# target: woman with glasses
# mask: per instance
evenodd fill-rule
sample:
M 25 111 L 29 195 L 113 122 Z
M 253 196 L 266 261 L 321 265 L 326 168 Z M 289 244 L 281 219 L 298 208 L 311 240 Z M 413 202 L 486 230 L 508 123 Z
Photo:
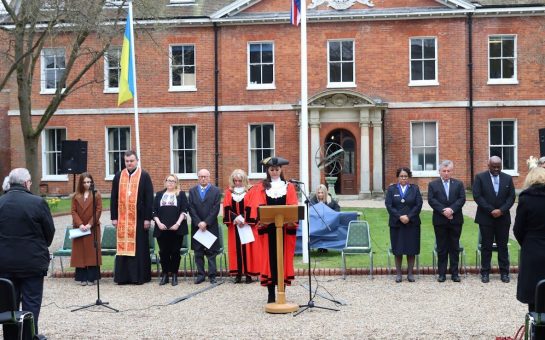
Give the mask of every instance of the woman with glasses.
M 179 188 L 178 179 L 175 175 L 171 174 L 165 178 L 165 189 L 156 193 L 153 206 L 153 218 L 155 222 L 154 235 L 157 239 L 162 272 L 159 285 L 164 285 L 169 283 L 169 277 L 172 278 L 171 284 L 175 287 L 178 283 L 177 276 L 181 258 L 180 253 L 183 241 L 183 237 L 188 234 L 187 217 L 189 207 L 187 198 L 184 191 Z
M 100 278 L 98 267 L 101 263 L 100 242 L 98 245 L 98 264 L 94 244 L 94 233 L 101 236 L 100 219 L 102 208 L 101 194 L 96 190 L 94 194 L 95 202 L 94 206 L 96 210 L 93 215 L 93 192 L 94 186 L 93 177 L 88 173 L 82 173 L 79 178 L 76 192 L 72 199 L 71 211 L 73 222 L 73 228 L 78 228 L 84 232 L 90 230 L 91 234 L 72 239 L 72 244 L 71 267 L 75 267 L 75 280 L 83 286 L 93 283 Z M 93 218 L 97 218 L 95 224 Z
M 420 227 L 421 221 L 419 216 L 423 202 L 418 186 L 409 183 L 409 179 L 412 175 L 411 170 L 406 167 L 401 167 L 396 170 L 397 183 L 390 185 L 387 191 L 385 202 L 389 215 L 390 237 L 392 251 L 395 257 L 396 275 L 395 281 L 398 283 L 402 282 L 402 259 L 405 254 L 407 258 L 407 279 L 410 283 L 415 281 L 413 273 L 413 269 L 416 255 L 420 253 Z

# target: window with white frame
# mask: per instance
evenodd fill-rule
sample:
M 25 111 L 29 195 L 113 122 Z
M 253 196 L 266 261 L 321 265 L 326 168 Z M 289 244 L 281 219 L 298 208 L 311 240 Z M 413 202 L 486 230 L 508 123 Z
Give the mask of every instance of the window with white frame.
M 411 123 L 411 170 L 416 174 L 425 175 L 426 173 L 435 175 L 437 171 L 438 157 L 437 123 L 433 121 L 416 121 Z
M 501 35 L 497 36 L 489 36 L 489 83 L 517 83 L 517 64 L 516 41 L 516 36 L 512 35 Z
M 107 168 L 106 177 L 112 177 L 119 171 L 125 168 L 124 157 L 124 153 L 130 149 L 131 142 L 130 139 L 130 127 L 108 127 L 106 133 L 106 148 L 107 152 L 106 167 Z
M 178 91 L 189 90 L 196 90 L 195 55 L 195 45 L 170 45 L 170 90 Z
M 66 140 L 66 128 L 47 128 L 43 130 L 42 137 L 42 175 L 45 180 L 66 179 L 65 175 L 61 174 L 61 149 L 62 141 Z
M 271 42 L 253 42 L 248 44 L 248 88 L 256 88 L 260 89 L 267 88 L 274 88 L 274 44 Z
M 41 53 L 41 93 L 55 93 L 58 86 L 64 87 L 64 84 L 59 84 L 64 74 L 65 68 L 65 48 L 44 48 Z
M 265 158 L 275 156 L 274 139 L 274 124 L 253 124 L 249 126 L 249 149 L 250 169 L 249 173 L 253 175 L 262 175 L 266 173 L 265 168 L 261 165 L 261 161 Z
M 350 40 L 345 40 L 339 41 L 333 40 L 335 41 L 328 41 L 328 86 L 355 86 L 354 47 L 354 41 Z
M 501 158 L 503 163 L 503 170 L 506 171 L 517 172 L 517 145 L 516 120 L 489 120 L 489 157 L 497 156 Z
M 432 38 L 410 38 L 410 85 L 432 85 L 437 84 L 437 46 L 435 38 L 431 37 Z
M 119 82 L 121 70 L 120 63 L 121 52 L 121 48 L 115 47 L 116 48 L 111 48 L 105 53 L 104 62 L 104 88 L 106 92 L 118 92 L 119 86 Z
M 197 147 L 196 126 L 186 125 L 188 126 L 172 126 L 172 133 L 171 151 L 172 155 L 172 172 L 176 174 L 191 174 L 193 175 L 197 173 L 196 165 L 197 157 Z

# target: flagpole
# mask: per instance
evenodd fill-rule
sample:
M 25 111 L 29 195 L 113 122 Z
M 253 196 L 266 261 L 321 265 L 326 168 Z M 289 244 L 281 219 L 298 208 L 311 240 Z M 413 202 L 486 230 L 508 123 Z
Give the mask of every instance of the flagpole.
M 301 89 L 300 138 L 300 180 L 305 184 L 305 188 L 310 192 L 309 181 L 308 152 L 309 154 L 308 143 L 308 110 L 307 75 L 307 45 L 306 0 L 300 0 L 301 26 Z M 303 263 L 309 263 L 309 258 L 308 247 L 307 245 L 309 241 L 308 228 L 302 228 L 302 239 Z M 303 223 L 308 222 L 310 221 L 303 221 Z
M 137 86 L 136 75 L 135 58 L 134 41 L 135 35 L 134 37 L 133 15 L 132 0 L 129 0 L 128 3 L 129 16 L 130 20 L 129 21 L 131 38 L 130 41 L 130 55 L 131 65 L 133 72 L 133 81 L 134 91 L 133 95 L 134 115 L 135 126 L 136 148 L 136 153 L 139 160 L 140 167 L 142 163 L 140 151 L 140 141 L 139 120 L 138 107 Z

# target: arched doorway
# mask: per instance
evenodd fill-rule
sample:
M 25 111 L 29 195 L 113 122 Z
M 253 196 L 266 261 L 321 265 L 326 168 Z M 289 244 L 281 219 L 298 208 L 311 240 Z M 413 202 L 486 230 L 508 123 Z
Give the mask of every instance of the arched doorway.
M 356 141 L 353 134 L 347 130 L 343 129 L 336 129 L 329 133 L 326 138 L 325 143 L 332 142 L 339 144 L 344 150 L 344 161 L 341 173 L 337 175 L 338 179 L 335 185 L 335 192 L 344 195 L 352 195 L 358 193 L 357 180 L 357 171 L 356 162 L 357 158 L 356 151 Z M 324 173 L 328 174 L 330 169 L 326 168 Z

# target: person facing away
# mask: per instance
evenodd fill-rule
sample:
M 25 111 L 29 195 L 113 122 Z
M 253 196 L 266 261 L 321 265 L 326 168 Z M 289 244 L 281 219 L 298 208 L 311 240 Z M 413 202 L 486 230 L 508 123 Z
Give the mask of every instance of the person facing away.
M 164 285 L 169 283 L 169 277 L 172 276 L 172 286 L 178 285 L 178 273 L 181 257 L 180 253 L 183 243 L 183 239 L 188 233 L 187 219 L 189 206 L 187 198 L 184 191 L 179 188 L 179 182 L 176 175 L 170 174 L 165 179 L 165 188 L 155 194 L 153 208 L 153 218 L 155 222 L 154 235 L 156 237 L 159 247 L 159 253 L 161 265 L 161 277 L 159 285 Z
M 245 283 L 249 283 L 253 282 L 252 276 L 257 276 L 259 273 L 260 254 L 257 231 L 255 223 L 249 223 L 247 220 L 250 214 L 250 205 L 249 207 L 251 187 L 248 182 L 248 178 L 245 172 L 241 169 L 235 169 L 229 177 L 229 186 L 225 191 L 223 203 L 224 214 L 223 215 L 223 221 L 227 227 L 229 270 L 230 275 L 235 276 L 234 282 L 239 284 L 242 280 L 242 276 L 245 276 Z M 237 228 L 250 228 L 255 240 L 243 245 Z
M 479 224 L 479 229 L 481 236 L 481 281 L 488 284 L 491 265 L 492 249 L 495 240 L 498 252 L 498 261 L 501 281 L 507 284 L 510 280 L 509 275 L 509 258 L 507 245 L 509 238 L 509 231 L 511 223 L 511 218 L 509 209 L 513 206 L 515 199 L 515 189 L 511 176 L 501 171 L 502 169 L 502 159 L 496 156 L 492 156 L 488 161 L 488 170 L 477 174 L 474 180 L 472 191 L 474 199 L 477 204 L 477 211 L 475 217 L 475 223 Z
M 76 192 L 72 199 L 71 211 L 73 227 L 82 231 L 90 231 L 91 234 L 76 238 L 72 240 L 71 267 L 75 267 L 75 281 L 80 283 L 83 287 L 89 284 L 93 285 L 96 280 L 100 279 L 99 266 L 102 262 L 100 243 L 101 228 L 100 227 L 100 218 L 102 211 L 102 202 L 100 193 L 97 190 L 93 195 L 94 185 L 93 176 L 89 173 L 85 172 L 79 176 Z M 98 243 L 97 241 L 98 252 L 95 251 L 94 238 L 96 232 Z M 98 254 L 98 263 L 97 260 L 97 252 Z
M 44 199 L 35 195 L 30 192 L 31 182 L 31 176 L 28 170 L 24 168 L 14 168 L 9 175 L 9 188 L 5 194 L 0 197 L 0 277 L 11 280 L 15 288 L 16 304 L 22 310 L 32 312 L 34 317 L 35 333 L 38 334 L 39 318 L 43 294 L 44 276 L 46 276 L 50 260 L 48 248 L 52 243 L 55 232 L 54 223 L 48 205 Z M 8 328 L 4 324 L 4 339 L 16 338 L 16 331 L 12 334 L 14 328 Z
M 514 235 L 521 247 L 520 254 L 520 262 L 517 285 L 517 300 L 528 305 L 529 312 L 535 312 L 535 292 L 537 283 L 545 278 L 545 194 L 545 169 L 540 167 L 535 167 L 529 172 L 525 180 L 524 187 L 525 189 L 520 193 L 518 203 L 513 231 Z
M 452 177 L 454 166 L 453 162 L 449 160 L 445 160 L 440 165 L 439 170 L 440 178 L 430 182 L 428 186 L 428 202 L 433 210 L 432 221 L 436 238 L 436 243 L 438 258 L 438 282 L 446 281 L 447 263 L 450 262 L 450 272 L 452 281 L 456 282 L 460 282 L 460 278 L 458 269 L 459 253 L 459 242 L 464 220 L 462 212 L 462 208 L 465 203 L 465 191 L 463 182 Z
M 329 193 L 326 186 L 324 184 L 320 184 L 316 190 L 316 194 L 311 197 L 310 202 L 313 205 L 318 203 L 321 202 L 325 204 L 330 208 L 335 211 L 339 212 L 340 210 L 340 205 L 339 205 L 337 200 L 333 199 Z
M 114 282 L 121 284 L 142 284 L 151 281 L 151 265 L 148 229 L 150 228 L 152 216 L 153 196 L 153 186 L 149 174 L 140 167 L 138 156 L 131 150 L 124 153 L 125 168 L 115 175 L 112 183 L 111 200 L 111 213 L 112 225 L 117 228 L 117 254 L 115 259 Z
M 409 183 L 409 179 L 412 175 L 411 170 L 407 167 L 399 167 L 396 172 L 398 183 L 392 185 L 388 188 L 385 200 L 385 204 L 389 215 L 390 237 L 392 252 L 395 256 L 396 274 L 395 282 L 399 283 L 402 282 L 402 263 L 403 255 L 407 256 L 407 279 L 410 283 L 415 281 L 413 271 L 416 256 L 420 251 L 420 229 L 421 221 L 419 217 L 423 202 L 421 194 L 418 186 Z
M 204 257 L 206 255 L 208 262 L 208 273 L 210 284 L 216 284 L 216 257 L 220 249 L 219 236 L 220 231 L 217 218 L 220 210 L 220 198 L 221 194 L 219 189 L 210 183 L 210 172 L 206 169 L 201 169 L 198 173 L 198 184 L 189 190 L 189 212 L 191 219 L 191 232 L 193 237 L 197 231 L 208 231 L 218 238 L 214 242 L 209 249 L 192 237 L 192 248 L 195 254 L 195 261 L 197 269 L 197 276 L 194 283 L 199 284 L 205 281 Z

